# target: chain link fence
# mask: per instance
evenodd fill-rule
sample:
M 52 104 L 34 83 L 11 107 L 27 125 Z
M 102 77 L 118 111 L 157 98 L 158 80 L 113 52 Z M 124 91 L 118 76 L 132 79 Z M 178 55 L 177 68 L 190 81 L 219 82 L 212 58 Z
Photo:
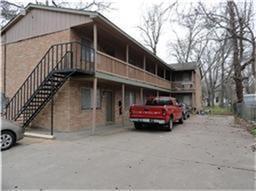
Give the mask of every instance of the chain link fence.
M 242 118 L 247 120 L 256 122 L 256 104 L 254 105 L 247 105 L 243 103 L 236 103 L 238 104 L 234 104 L 233 110 L 236 115 Z

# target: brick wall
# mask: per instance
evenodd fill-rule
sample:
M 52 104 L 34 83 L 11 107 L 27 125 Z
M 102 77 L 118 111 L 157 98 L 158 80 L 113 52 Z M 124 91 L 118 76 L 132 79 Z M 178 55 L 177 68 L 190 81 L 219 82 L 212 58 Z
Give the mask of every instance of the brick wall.
M 195 89 L 196 87 L 195 92 L 195 101 L 196 107 L 198 111 L 202 109 L 202 93 L 201 82 L 201 78 L 200 73 L 198 68 L 195 73 Z
M 54 108 L 54 129 L 62 131 L 70 131 L 82 129 L 87 128 L 91 128 L 92 122 L 92 110 L 81 110 L 81 88 L 85 87 L 92 88 L 93 84 L 92 80 L 84 78 L 71 78 L 62 88 L 55 97 Z M 106 125 L 106 104 L 107 100 L 104 92 L 111 91 L 113 96 L 112 98 L 113 102 L 113 119 L 115 124 L 122 124 L 122 115 L 120 115 L 118 102 L 121 101 L 121 85 L 112 83 L 110 84 L 99 82 L 97 87 L 101 90 L 101 107 L 96 110 L 96 126 L 102 126 Z M 33 122 L 33 126 L 41 127 L 50 129 L 50 120 L 51 116 L 50 109 L 50 102 L 36 118 Z M 136 102 L 140 104 L 140 97 L 139 88 L 134 88 L 126 86 L 126 91 L 131 91 L 135 92 L 136 96 Z M 129 117 L 129 107 L 126 106 L 124 116 L 125 124 L 129 124 L 128 115 Z
M 70 128 L 70 80 L 68 80 L 55 95 L 54 98 L 54 107 L 53 114 L 54 128 L 59 130 L 68 131 Z M 48 129 L 50 129 L 51 125 L 51 100 L 36 117 L 33 121 L 32 123 L 32 127 L 40 127 Z
M 66 30 L 64 31 L 58 32 L 50 34 L 29 39 L 23 40 L 18 42 L 7 44 L 6 45 L 6 95 L 11 98 L 27 77 L 38 63 L 43 56 L 50 47 L 52 45 L 58 43 L 70 41 L 70 30 Z

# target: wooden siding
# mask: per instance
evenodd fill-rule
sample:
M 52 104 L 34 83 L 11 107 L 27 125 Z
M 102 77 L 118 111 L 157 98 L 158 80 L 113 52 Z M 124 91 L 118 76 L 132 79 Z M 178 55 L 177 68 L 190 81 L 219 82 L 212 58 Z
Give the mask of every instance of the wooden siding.
M 6 43 L 9 43 L 18 41 L 42 35 L 51 33 L 68 29 L 73 26 L 74 26 L 90 22 L 92 20 L 88 17 L 83 15 L 77 15 L 68 13 L 64 13 L 51 11 L 36 9 L 32 9 L 34 10 L 29 11 L 22 19 L 13 26 L 6 32 L 5 37 Z
M 153 74 L 138 67 L 132 65 L 128 63 L 113 57 L 99 51 L 97 51 L 97 58 L 96 60 L 97 64 L 96 69 L 97 67 L 97 71 L 101 72 L 115 75 L 120 77 L 138 81 L 147 84 L 160 87 L 169 90 L 171 89 L 171 82 Z

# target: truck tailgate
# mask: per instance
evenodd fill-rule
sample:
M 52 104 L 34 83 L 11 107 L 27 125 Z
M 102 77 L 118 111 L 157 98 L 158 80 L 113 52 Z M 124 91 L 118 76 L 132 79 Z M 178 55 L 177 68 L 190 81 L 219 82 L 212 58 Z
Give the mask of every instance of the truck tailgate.
M 162 116 L 163 108 L 160 106 L 153 106 L 137 105 L 133 105 L 135 106 L 131 106 L 130 111 L 130 118 L 140 118 L 157 119 L 163 119 L 163 114 Z

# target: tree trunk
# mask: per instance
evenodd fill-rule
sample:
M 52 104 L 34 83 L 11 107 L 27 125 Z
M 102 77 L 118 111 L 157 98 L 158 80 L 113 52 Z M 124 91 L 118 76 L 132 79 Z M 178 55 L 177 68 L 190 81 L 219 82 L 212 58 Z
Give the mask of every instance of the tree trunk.
M 224 59 L 223 61 L 222 59 L 221 68 L 221 86 L 220 101 L 220 106 L 223 107 L 224 107 Z M 222 54 L 222 58 L 223 60 L 223 56 L 224 57 Z
M 238 40 L 236 31 L 235 16 L 233 1 L 228 1 L 228 5 L 230 17 L 230 26 L 232 38 L 233 50 L 233 58 L 234 76 L 235 86 L 236 90 L 237 102 L 239 103 L 243 102 L 243 90 L 242 75 L 242 71 L 241 64 L 239 60 L 239 55 Z

